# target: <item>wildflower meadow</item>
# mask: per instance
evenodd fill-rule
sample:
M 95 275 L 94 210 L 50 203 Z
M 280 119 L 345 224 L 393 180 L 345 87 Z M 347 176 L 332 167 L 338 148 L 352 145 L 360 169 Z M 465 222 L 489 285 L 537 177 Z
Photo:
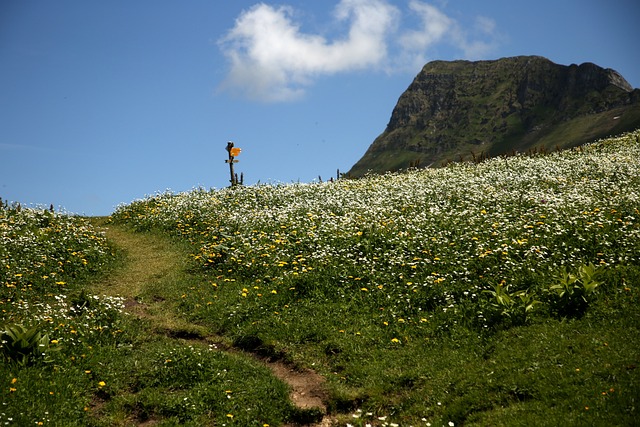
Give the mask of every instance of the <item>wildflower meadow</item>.
M 166 425 L 220 425 L 220 420 L 241 425 L 277 425 L 295 413 L 288 399 L 286 386 L 274 378 L 266 368 L 254 362 L 222 353 L 212 344 L 193 345 L 162 336 L 156 336 L 144 320 L 132 317 L 124 311 L 124 297 L 98 295 L 92 290 L 115 270 L 121 269 L 127 254 L 113 247 L 102 232 L 93 227 L 88 219 L 44 209 L 29 209 L 1 204 L 0 214 L 0 425 L 93 426 L 133 425 L 162 422 Z
M 180 194 L 160 194 L 119 208 L 113 217 L 141 229 L 157 228 L 190 241 L 193 246 L 192 258 L 206 273 L 211 282 L 187 296 L 206 320 L 216 316 L 220 330 L 233 330 L 248 319 L 255 325 L 268 320 L 285 323 L 289 312 L 310 304 L 349 305 L 348 310 L 370 311 L 372 327 L 402 319 L 401 335 L 416 328 L 426 333 L 445 331 L 458 323 L 479 332 L 526 324 L 536 315 L 558 317 L 582 316 L 589 299 L 608 289 L 605 282 L 588 290 L 577 278 L 565 293 L 557 286 L 565 276 L 572 278 L 588 270 L 589 279 L 619 271 L 639 262 L 639 223 L 638 134 L 632 134 L 549 156 L 497 158 L 479 165 L 457 164 L 444 168 L 318 184 L 267 185 L 217 191 L 198 190 Z M 345 331 L 354 325 L 351 318 L 343 318 Z M 561 304 L 571 294 L 577 301 Z M 389 335 L 382 327 L 380 340 Z
M 139 230 L 159 230 L 191 243 L 193 264 L 203 273 L 202 283 L 185 294 L 180 307 L 193 321 L 203 323 L 240 344 L 250 342 L 253 350 L 271 351 L 318 370 L 331 380 L 336 410 L 360 405 L 370 413 L 407 418 L 483 424 L 486 411 L 517 412 L 522 401 L 533 401 L 521 410 L 540 413 L 545 398 L 558 403 L 563 397 L 554 393 L 553 377 L 585 372 L 578 362 L 560 362 L 573 351 L 545 350 L 544 334 L 553 330 L 549 343 L 556 345 L 561 333 L 571 349 L 602 315 L 612 321 L 624 316 L 627 330 L 618 338 L 629 353 L 619 352 L 620 363 L 636 364 L 640 352 L 626 345 L 638 342 L 638 312 L 621 315 L 636 298 L 640 250 L 640 131 L 549 155 L 500 157 L 478 164 L 463 163 L 441 168 L 313 184 L 260 185 L 209 191 L 200 188 L 186 193 L 162 193 L 119 207 L 112 217 Z M 539 369 L 544 384 L 526 380 L 527 375 L 492 370 L 491 364 L 501 364 L 500 348 L 516 335 L 540 342 L 534 355 L 515 370 Z M 562 420 L 568 411 L 580 416 L 596 413 L 591 390 L 566 397 L 566 405 L 555 404 L 544 412 L 547 420 Z M 619 366 L 625 375 L 610 373 L 625 384 L 627 396 L 638 389 L 638 375 Z M 464 404 L 483 389 L 484 403 Z M 618 399 L 626 411 L 635 411 L 636 404 Z M 467 372 L 478 383 L 472 386 L 462 373 Z
M 165 301 L 173 315 L 240 350 L 299 369 L 311 369 L 325 378 L 327 412 L 335 426 L 545 425 L 632 425 L 639 415 L 640 360 L 640 130 L 565 151 L 542 155 L 517 155 L 484 161 L 330 182 L 257 185 L 174 193 L 167 191 L 119 206 L 109 220 L 113 226 L 141 236 L 155 236 L 172 242 L 186 265 L 170 279 L 161 279 L 135 297 L 142 301 Z M 21 209 L 4 205 L 0 211 L 0 297 L 2 345 L 0 384 L 0 425 L 202 425 L 275 426 L 302 420 L 288 401 L 288 388 L 246 353 L 228 353 L 207 341 L 181 340 L 156 331 L 148 318 L 135 319 L 125 313 L 123 298 L 92 294 L 92 284 L 126 264 L 126 257 L 83 218 L 37 209 Z
M 0 391 L 0 425 L 51 425 L 62 410 L 69 421 L 81 417 L 91 401 L 91 392 L 101 388 L 101 379 L 85 368 L 96 346 L 116 343 L 124 332 L 119 326 L 119 317 L 122 306 L 121 299 L 87 294 L 79 285 L 86 279 L 96 276 L 113 264 L 115 257 L 104 236 L 95 232 L 85 219 L 62 213 L 56 213 L 43 209 L 22 209 L 19 205 L 9 206 L 2 204 L 0 211 L 0 322 L 1 327 L 0 378 L 3 385 Z

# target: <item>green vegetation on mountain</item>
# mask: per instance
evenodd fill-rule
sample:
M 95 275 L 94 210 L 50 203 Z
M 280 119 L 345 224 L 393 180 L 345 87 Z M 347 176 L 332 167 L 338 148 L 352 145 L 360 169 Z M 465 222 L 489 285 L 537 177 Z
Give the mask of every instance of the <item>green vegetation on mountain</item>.
M 634 130 L 640 127 L 640 90 L 635 90 L 615 71 L 589 63 L 566 66 L 556 64 L 542 57 L 524 56 L 490 61 L 434 61 L 426 65 L 399 99 L 387 127 L 349 172 L 352 177 L 362 176 L 368 172 L 378 173 L 416 167 L 440 166 L 451 161 L 470 160 L 518 152 L 545 151 L 568 148 L 601 138 Z

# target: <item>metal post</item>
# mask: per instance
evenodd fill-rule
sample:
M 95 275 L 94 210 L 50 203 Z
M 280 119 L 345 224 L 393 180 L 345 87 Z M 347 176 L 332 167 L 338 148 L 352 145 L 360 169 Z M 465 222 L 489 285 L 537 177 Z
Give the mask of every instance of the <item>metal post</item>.
M 229 163 L 230 171 L 230 180 L 231 186 L 235 186 L 236 184 L 236 180 L 234 170 L 234 157 L 231 152 L 231 150 L 234 146 L 234 143 L 230 140 L 227 144 L 226 150 L 228 151 L 229 155 L 229 157 L 227 161 Z

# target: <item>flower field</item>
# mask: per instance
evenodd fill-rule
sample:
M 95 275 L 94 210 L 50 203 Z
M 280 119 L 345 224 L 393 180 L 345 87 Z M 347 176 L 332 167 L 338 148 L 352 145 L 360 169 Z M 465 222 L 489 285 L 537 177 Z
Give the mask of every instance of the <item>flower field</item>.
M 113 264 L 115 257 L 104 236 L 94 230 L 85 219 L 38 209 L 24 209 L 2 205 L 0 209 L 0 321 L 2 338 L 0 360 L 2 368 L 0 379 L 4 385 L 1 392 L 0 423 L 4 425 L 51 425 L 51 420 L 57 418 L 53 408 L 69 411 L 67 420 L 72 420 L 84 411 L 91 398 L 91 391 L 99 388 L 98 380 L 83 368 L 92 356 L 94 346 L 115 344 L 123 333 L 119 321 L 122 302 L 119 298 L 101 297 L 84 293 L 80 287 L 87 279 L 95 276 Z M 71 408 L 67 404 L 71 401 L 75 402 Z
M 193 262 L 204 274 L 201 286 L 193 287 L 183 294 L 182 308 L 194 319 L 241 343 L 251 340 L 319 370 L 331 379 L 337 407 L 360 400 L 373 413 L 398 413 L 411 420 L 438 417 L 466 423 L 477 409 L 442 410 L 448 391 L 431 389 L 430 383 L 451 381 L 450 369 L 463 368 L 480 352 L 488 358 L 487 343 L 493 348 L 515 328 L 564 327 L 637 299 L 637 268 L 640 260 L 640 131 L 551 155 L 502 157 L 478 164 L 455 164 L 442 168 L 316 184 L 267 185 L 208 191 L 200 189 L 181 194 L 163 193 L 119 207 L 112 218 L 141 230 L 158 229 L 191 242 Z M 450 360 L 450 367 L 435 359 L 434 351 L 452 352 L 463 341 L 470 353 Z M 486 405 L 493 408 L 518 397 L 498 395 Z M 638 339 L 637 316 L 627 338 Z M 637 361 L 638 352 L 626 356 Z M 489 368 L 478 365 L 478 373 Z
M 196 347 L 150 333 L 144 322 L 123 313 L 124 298 L 93 295 L 90 291 L 92 281 L 99 281 L 116 268 L 122 268 L 123 256 L 84 218 L 37 209 L 26 209 L 2 204 L 0 211 L 0 311 L 0 425 L 95 426 L 132 425 L 157 417 L 170 425 L 210 425 L 222 420 L 234 421 L 239 425 L 278 423 L 292 413 L 285 385 L 275 379 L 266 368 L 253 362 L 217 351 L 214 345 Z
M 115 257 L 104 236 L 93 229 L 85 219 L 64 214 L 59 214 L 44 210 L 2 206 L 0 210 L 0 302 L 2 324 L 21 324 L 25 326 L 41 325 L 43 331 L 55 338 L 56 343 L 75 344 L 80 336 L 105 333 L 111 326 L 114 315 L 120 311 L 121 303 L 117 298 L 103 298 L 83 293 L 79 285 L 86 279 L 93 277 L 111 265 Z
M 640 384 L 640 218 L 640 130 L 550 155 L 501 157 L 477 164 L 452 164 L 446 167 L 323 183 L 244 186 L 218 190 L 197 189 L 186 193 L 161 193 L 118 207 L 110 219 L 121 234 L 148 233 L 158 241 L 174 238 L 176 254 L 190 259 L 165 276 L 148 275 L 154 282 L 141 287 L 135 301 L 160 301 L 168 319 L 180 317 L 240 349 L 316 371 L 327 379 L 327 408 L 336 425 L 366 426 L 515 425 L 632 425 L 638 417 Z M 126 279 L 126 258 L 83 218 L 42 210 L 0 206 L 0 349 L 0 425 L 199 425 L 276 426 L 316 416 L 292 407 L 286 386 L 253 359 L 220 351 L 209 342 L 184 341 L 154 328 L 149 318 L 123 315 L 123 298 L 92 295 L 91 284 L 118 267 L 120 281 Z
M 498 158 L 480 165 L 460 164 L 446 168 L 312 185 L 260 186 L 211 192 L 201 191 L 179 194 L 161 194 L 120 208 L 113 217 L 130 223 L 140 229 L 159 228 L 190 240 L 194 246 L 193 259 L 211 275 L 211 285 L 195 291 L 203 305 L 213 305 L 221 293 L 233 293 L 234 307 L 241 311 L 248 304 L 260 318 L 273 316 L 273 312 L 302 300 L 351 301 L 376 311 L 384 307 L 383 319 L 389 322 L 399 318 L 417 324 L 436 318 L 439 329 L 460 321 L 486 329 L 506 319 L 490 319 L 492 296 L 483 293 L 500 289 L 512 295 L 523 290 L 538 302 L 553 298 L 551 278 L 566 270 L 576 272 L 581 265 L 592 264 L 601 272 L 640 262 L 640 181 L 637 172 L 640 162 L 639 135 L 634 134 L 551 156 Z
M 1 206 L 0 211 L 0 262 L 2 266 L 0 273 L 0 280 L 3 284 L 1 299 L 11 298 L 16 299 L 35 293 L 43 295 L 64 289 L 66 285 L 74 279 L 88 276 L 100 270 L 113 257 L 104 236 L 97 234 L 86 221 L 80 218 L 38 209 L 22 209 L 18 207 Z

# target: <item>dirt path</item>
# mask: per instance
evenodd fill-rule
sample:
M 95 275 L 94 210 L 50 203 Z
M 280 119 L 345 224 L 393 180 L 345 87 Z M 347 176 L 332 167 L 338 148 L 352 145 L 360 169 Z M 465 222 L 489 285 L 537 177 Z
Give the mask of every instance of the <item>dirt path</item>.
M 94 225 L 106 233 L 108 240 L 125 251 L 127 258 L 126 267 L 118 270 L 104 281 L 99 290 L 107 294 L 116 295 L 126 298 L 128 307 L 139 305 L 136 298 L 142 293 L 146 285 L 155 280 L 161 279 L 179 268 L 179 256 L 163 241 L 155 236 L 131 232 L 122 227 L 105 224 L 105 219 L 98 219 L 94 221 Z
M 92 222 L 94 226 L 105 232 L 108 239 L 127 254 L 126 265 L 95 286 L 96 291 L 107 295 L 125 297 L 125 311 L 139 317 L 143 317 L 151 322 L 156 330 L 172 336 L 189 338 L 185 331 L 200 329 L 181 319 L 166 315 L 166 310 L 160 310 L 163 300 L 141 301 L 141 297 L 149 285 L 172 275 L 181 274 L 181 254 L 174 250 L 165 238 L 149 234 L 135 233 L 124 227 L 108 224 L 105 218 L 93 218 Z M 269 367 L 275 376 L 290 386 L 291 390 L 290 397 L 295 406 L 303 409 L 320 408 L 326 414 L 324 378 L 312 371 L 304 371 L 296 370 L 284 363 L 261 361 Z M 205 341 L 221 342 L 219 337 L 207 335 L 206 331 L 199 330 L 191 335 Z M 330 417 L 324 417 L 322 422 L 311 427 L 327 427 L 331 425 Z M 162 316 L 154 313 L 163 312 Z

